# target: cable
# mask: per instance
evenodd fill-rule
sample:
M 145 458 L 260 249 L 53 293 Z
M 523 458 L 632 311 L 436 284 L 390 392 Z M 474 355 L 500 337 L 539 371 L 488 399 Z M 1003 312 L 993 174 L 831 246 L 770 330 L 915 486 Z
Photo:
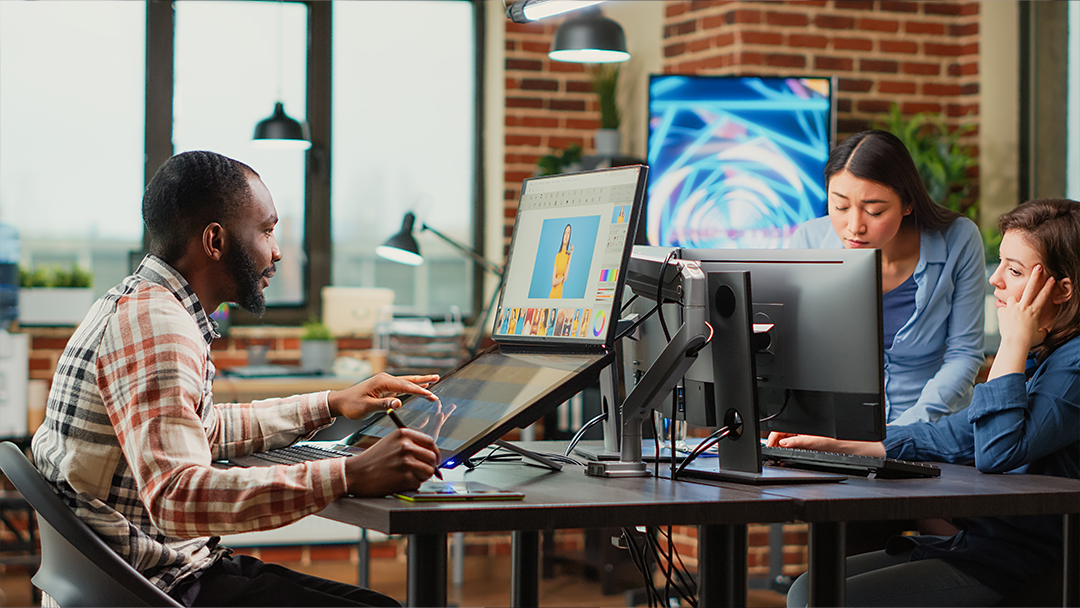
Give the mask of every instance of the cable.
M 678 581 L 671 580 L 672 588 L 692 607 L 697 607 L 697 584 L 689 573 L 673 542 L 670 524 L 666 534 L 662 528 L 657 528 L 657 532 L 668 540 L 669 552 L 663 556 L 668 560 L 670 566 L 669 571 L 675 575 Z M 673 562 L 678 559 L 678 566 Z
M 633 538 L 632 528 L 622 528 L 622 536 L 632 559 L 639 572 L 643 576 L 644 586 L 650 608 L 657 606 L 658 602 L 657 593 L 650 576 L 648 566 L 644 556 L 643 551 L 639 549 L 636 542 Z
M 778 411 L 766 417 L 759 420 L 759 424 L 773 419 L 780 415 L 784 411 L 788 404 L 790 398 L 791 392 L 789 389 L 784 389 L 784 395 L 785 395 L 783 403 Z
M 698 445 L 683 461 L 675 472 L 675 478 L 695 459 L 719 441 L 730 434 L 734 430 L 729 426 L 724 426 L 715 431 Z
M 659 305 L 656 305 L 644 315 L 639 317 L 636 321 L 623 331 L 616 336 L 616 341 L 617 341 L 625 337 L 631 333 L 646 320 L 659 310 Z
M 666 554 L 658 540 L 650 533 L 647 537 L 652 552 L 665 577 L 665 590 L 664 597 L 669 601 L 671 597 L 671 590 L 673 590 L 691 606 L 696 606 L 696 587 L 688 573 L 684 572 L 685 566 L 682 562 L 681 557 L 678 558 L 683 570 L 676 566 L 673 556 L 678 557 L 670 531 L 666 535 L 661 528 L 656 528 L 656 534 L 664 536 L 668 540 L 669 549 Z M 660 562 L 661 555 L 667 564 L 667 569 Z
M 564 452 L 562 456 L 569 457 L 577 443 L 580 441 L 586 431 L 599 422 L 605 420 L 607 417 L 607 413 L 602 413 L 583 425 L 575 434 L 570 441 L 569 445 Z
M 631 298 L 621 307 L 620 312 L 621 313 L 625 312 L 639 296 L 637 294 L 633 294 Z
M 654 442 L 654 477 L 659 477 L 660 447 L 659 430 L 657 429 L 655 411 L 649 416 Z
M 462 463 L 471 470 L 489 461 L 494 462 L 516 462 L 521 461 L 523 457 L 516 453 L 510 451 L 500 454 L 496 454 L 497 451 L 505 449 L 500 446 L 495 445 L 488 454 L 479 460 L 467 459 Z M 537 454 L 550 460 L 564 464 L 569 464 L 579 466 L 587 466 L 582 461 L 566 455 L 560 454 L 541 453 L 537 452 Z
M 664 300 L 662 292 L 667 266 L 675 257 L 678 250 L 674 248 L 667 256 L 662 264 L 657 283 L 657 297 L 656 299 L 659 311 L 659 320 L 666 340 L 670 341 L 670 334 L 667 327 L 662 307 Z

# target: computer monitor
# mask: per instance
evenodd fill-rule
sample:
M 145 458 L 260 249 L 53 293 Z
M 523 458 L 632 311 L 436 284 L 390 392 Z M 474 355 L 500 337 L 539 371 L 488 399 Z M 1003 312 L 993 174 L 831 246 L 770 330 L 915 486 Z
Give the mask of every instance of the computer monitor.
M 524 179 L 513 236 L 506 264 L 504 283 L 491 336 L 496 341 L 536 344 L 551 343 L 598 346 L 612 343 L 615 327 L 612 318 L 620 299 L 620 273 L 630 256 L 640 203 L 643 198 L 647 167 L 636 165 L 602 170 Z
M 682 388 L 686 419 L 693 424 L 715 427 L 741 422 L 741 431 L 719 442 L 719 468 L 733 479 L 761 483 L 795 481 L 761 473 L 759 432 L 776 431 L 827 436 L 842 439 L 872 441 L 884 439 L 885 427 L 880 252 L 863 250 L 768 250 L 674 249 L 677 258 L 697 261 L 708 279 L 710 320 L 717 332 L 708 348 L 685 374 Z M 632 354 L 638 373 L 649 368 L 665 341 L 658 323 L 652 318 L 642 326 Z M 672 248 L 636 247 L 635 255 L 657 257 Z M 696 469 L 718 466 L 706 462 Z M 752 322 L 752 327 L 737 327 Z
M 821 435 L 845 440 L 880 441 L 885 437 L 884 378 L 880 250 L 813 249 L 757 250 L 682 249 L 681 258 L 700 261 L 703 271 L 749 271 L 754 324 L 773 324 L 768 334 L 769 344 L 755 356 L 759 417 L 766 420 L 762 430 Z
M 650 170 L 645 232 L 649 245 L 689 247 L 783 248 L 796 227 L 803 222 L 826 214 L 824 171 L 835 131 L 835 79 L 828 77 L 798 77 L 714 76 L 667 74 L 650 76 L 648 159 Z
M 614 314 L 618 314 L 625 273 L 621 272 L 630 256 L 634 231 L 644 200 L 647 167 L 638 165 L 586 172 L 529 178 L 524 181 L 492 337 L 495 345 L 440 379 L 431 389 L 439 401 L 407 396 L 398 412 L 404 424 L 435 437 L 443 468 L 452 468 L 512 430 L 531 424 L 597 380 L 601 370 L 613 360 Z M 398 428 L 381 414 L 372 415 L 346 443 L 362 450 Z

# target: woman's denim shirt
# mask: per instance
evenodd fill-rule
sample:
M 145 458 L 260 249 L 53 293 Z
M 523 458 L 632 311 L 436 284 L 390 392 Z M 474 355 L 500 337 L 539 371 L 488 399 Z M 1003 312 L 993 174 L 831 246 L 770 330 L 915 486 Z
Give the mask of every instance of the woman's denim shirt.
M 966 218 L 958 218 L 942 229 L 922 230 L 919 259 L 913 275 L 917 285 L 915 313 L 899 329 L 890 348 L 884 350 L 884 366 L 887 421 L 892 424 L 908 424 L 918 421 L 932 421 L 965 408 L 970 402 L 975 377 L 985 358 L 984 348 L 985 264 L 981 235 L 976 225 Z M 793 235 L 788 248 L 843 248 L 842 242 L 833 229 L 828 216 L 803 223 Z

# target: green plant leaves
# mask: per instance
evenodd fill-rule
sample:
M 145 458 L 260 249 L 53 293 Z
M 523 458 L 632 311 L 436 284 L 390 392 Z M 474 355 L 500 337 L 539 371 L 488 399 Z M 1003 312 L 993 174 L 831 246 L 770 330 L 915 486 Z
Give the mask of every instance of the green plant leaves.
M 93 278 L 90 272 L 73 264 L 69 271 L 57 265 L 49 267 L 40 266 L 31 271 L 19 267 L 19 283 L 21 288 L 88 288 L 92 286 Z
M 893 104 L 887 117 L 875 124 L 876 128 L 887 130 L 902 140 L 910 154 L 931 198 L 941 205 L 975 219 L 978 215 L 978 200 L 974 198 L 974 182 L 967 177 L 967 170 L 978 163 L 970 147 L 961 145 L 960 140 L 975 131 L 976 126 L 968 124 L 951 131 L 940 117 L 927 113 L 920 113 L 908 118 L 902 116 L 897 105 Z

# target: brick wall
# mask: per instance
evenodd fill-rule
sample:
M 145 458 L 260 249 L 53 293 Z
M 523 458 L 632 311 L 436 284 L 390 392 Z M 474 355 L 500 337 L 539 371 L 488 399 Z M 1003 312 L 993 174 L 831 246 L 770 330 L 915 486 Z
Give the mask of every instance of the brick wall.
M 866 129 L 896 102 L 905 116 L 927 111 L 946 120 L 952 126 L 979 121 L 979 2 L 846 1 L 840 0 L 762 2 L 687 1 L 667 2 L 664 29 L 664 69 L 666 73 L 838 76 L 838 138 Z
M 598 102 L 582 64 L 552 61 L 547 57 L 553 36 L 562 20 L 552 19 L 528 24 L 506 23 L 505 46 L 505 143 L 504 233 L 505 245 L 509 244 L 522 180 L 533 174 L 538 158 L 555 150 L 562 150 L 572 143 L 582 146 L 586 155 L 594 151 L 593 133 L 600 127 Z
M 663 63 L 664 73 L 724 75 L 787 75 L 838 76 L 838 139 L 868 128 L 896 102 L 905 116 L 926 111 L 944 119 L 950 127 L 979 122 L 979 2 L 966 1 L 944 2 L 811 0 L 766 1 L 672 0 L 665 3 Z M 505 52 L 506 75 L 504 233 L 507 245 L 514 221 L 521 180 L 534 172 L 536 159 L 572 142 L 583 145 L 586 155 L 593 151 L 593 134 L 600 124 L 597 103 L 582 66 L 551 61 L 546 56 L 560 19 L 528 24 L 506 23 Z M 977 155 L 977 127 L 963 141 Z M 977 180 L 976 167 L 968 175 Z

